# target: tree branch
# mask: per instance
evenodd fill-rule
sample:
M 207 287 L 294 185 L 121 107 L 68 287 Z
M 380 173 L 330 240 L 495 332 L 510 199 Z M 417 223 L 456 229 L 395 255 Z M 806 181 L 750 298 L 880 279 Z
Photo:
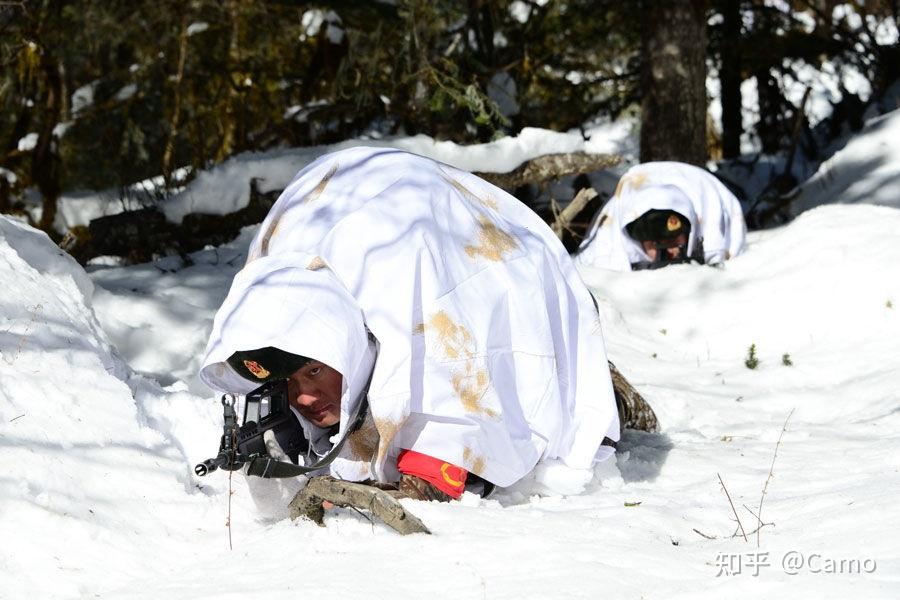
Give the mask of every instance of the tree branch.
M 555 220 L 551 228 L 562 241 L 564 231 L 569 230 L 569 226 L 572 221 L 585 207 L 589 202 L 598 196 L 597 192 L 592 188 L 582 188 L 576 195 L 570 203 L 561 211 L 557 213 L 554 210 Z

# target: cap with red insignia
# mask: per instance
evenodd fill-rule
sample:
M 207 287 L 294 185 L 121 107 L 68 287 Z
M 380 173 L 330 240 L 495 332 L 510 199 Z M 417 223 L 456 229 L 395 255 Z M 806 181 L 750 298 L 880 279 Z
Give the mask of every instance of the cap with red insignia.
M 629 236 L 638 241 L 661 241 L 673 239 L 683 233 L 687 234 L 690 230 L 690 222 L 682 215 L 674 211 L 653 209 L 646 212 L 625 227 Z
M 243 378 L 258 383 L 263 383 L 277 379 L 286 378 L 308 363 L 312 359 L 284 351 L 274 347 L 264 347 L 259 349 L 235 352 L 227 360 L 228 364 Z

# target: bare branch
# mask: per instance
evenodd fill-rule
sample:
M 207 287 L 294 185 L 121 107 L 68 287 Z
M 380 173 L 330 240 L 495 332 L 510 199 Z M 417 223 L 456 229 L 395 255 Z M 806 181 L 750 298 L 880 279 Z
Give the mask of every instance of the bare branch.
M 739 528 L 745 541 L 749 541 L 745 532 L 742 524 L 733 503 L 729 493 L 722 479 L 720 474 L 717 473 L 718 478 L 727 497 L 732 509 L 737 522 Z
M 769 472 L 763 488 L 756 516 L 761 525 L 763 522 L 761 518 L 762 514 L 763 501 L 766 495 L 769 483 L 773 476 L 774 465 L 780 445 L 788 423 L 796 408 L 792 408 L 785 420 L 774 450 Z M 759 547 L 760 541 L 760 535 L 759 531 L 762 527 L 762 524 L 757 530 L 757 547 Z
M 592 188 L 582 188 L 576 195 L 570 203 L 562 211 L 558 211 L 558 207 L 554 201 L 552 205 L 555 219 L 551 227 L 554 232 L 562 240 L 564 230 L 570 231 L 569 226 L 572 221 L 585 207 L 589 202 L 598 196 L 597 192 Z
M 763 523 L 755 529 L 748 533 L 747 535 L 753 535 L 754 533 L 758 533 L 759 530 L 766 526 L 773 526 L 774 528 L 775 524 L 773 523 Z M 731 537 L 733 538 L 738 537 L 738 530 L 736 530 L 732 535 Z

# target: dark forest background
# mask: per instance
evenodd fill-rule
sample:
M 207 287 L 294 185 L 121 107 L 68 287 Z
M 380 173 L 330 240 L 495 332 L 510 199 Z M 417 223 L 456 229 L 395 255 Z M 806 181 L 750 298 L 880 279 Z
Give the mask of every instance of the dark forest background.
M 57 200 L 63 190 L 122 188 L 151 177 L 163 176 L 162 194 L 189 181 L 198 172 L 241 152 L 329 143 L 361 135 L 424 134 L 461 143 L 481 142 L 516 133 L 525 125 L 565 131 L 601 118 L 640 112 L 642 160 L 681 160 L 697 164 L 738 157 L 742 133 L 741 83 L 754 77 L 759 91 L 759 120 L 752 126 L 763 153 L 793 152 L 807 125 L 804 108 L 788 101 L 777 78 L 799 65 L 852 64 L 871 82 L 875 99 L 899 74 L 898 45 L 878 43 L 872 24 L 898 20 L 898 2 L 760 1 L 695 0 L 626 2 L 601 0 L 441 0 L 354 1 L 250 0 L 25 0 L 0 3 L 0 212 L 21 212 L 27 198 L 37 196 L 43 205 L 39 226 L 58 238 L 52 229 Z M 846 91 L 831 115 L 833 131 L 862 125 L 863 100 Z M 707 66 L 715 68 L 721 87 L 722 128 L 719 133 L 708 125 Z M 863 21 L 834 17 L 837 4 L 852 5 Z M 32 144 L 19 143 L 31 133 Z

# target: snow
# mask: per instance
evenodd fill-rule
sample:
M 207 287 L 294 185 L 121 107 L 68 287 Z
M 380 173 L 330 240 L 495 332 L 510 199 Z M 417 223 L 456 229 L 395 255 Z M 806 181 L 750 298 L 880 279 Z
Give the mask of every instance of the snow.
M 137 87 L 136 84 L 128 84 L 117 91 L 114 97 L 115 100 L 120 101 L 125 101 L 130 99 L 134 96 L 137 91 Z
M 87 273 L 38 231 L 0 215 L 0 465 L 0 598 L 213 599 L 259 596 L 270 598 L 570 598 L 720 598 L 725 597 L 896 598 L 900 589 L 900 507 L 900 391 L 900 250 L 896 243 L 900 212 L 889 200 L 897 195 L 895 148 L 897 113 L 871 121 L 803 190 L 814 207 L 786 226 L 749 234 L 747 251 L 719 269 L 686 264 L 637 274 L 584 270 L 581 274 L 597 296 L 610 357 L 654 407 L 662 425 L 661 434 L 627 433 L 616 459 L 597 466 L 587 492 L 577 496 L 542 495 L 534 477 L 484 500 L 468 494 L 450 504 L 404 501 L 434 534 L 401 537 L 349 510 L 331 510 L 324 527 L 262 517 L 252 504 L 245 481 L 219 472 L 201 480 L 192 474 L 192 465 L 215 454 L 221 429 L 221 406 L 194 377 L 213 316 L 243 258 L 254 227 L 229 244 L 194 253 L 189 264 L 176 257 L 123 268 L 99 260 Z M 629 140 L 626 130 L 599 124 L 592 137 L 527 130 L 517 138 L 466 148 L 421 137 L 390 142 L 468 169 L 506 171 L 524 158 L 551 151 L 596 150 Z M 239 206 L 249 173 L 263 178 L 263 189 L 276 189 L 326 147 L 238 157 L 199 177 L 169 209 L 176 217 L 192 207 Z M 763 488 L 767 485 L 759 543 L 731 537 L 736 528 L 720 475 L 748 532 L 752 531 Z M 867 566 L 864 572 L 825 574 L 826 560 L 852 559 Z M 793 550 L 811 561 L 798 575 L 786 574 L 781 559 Z M 744 562 L 741 575 L 716 575 L 736 557 Z M 743 362 L 754 343 L 760 365 L 751 371 Z M 232 551 L 226 527 L 230 498 Z M 750 559 L 763 565 L 754 577 Z
M 72 113 L 77 114 L 81 111 L 93 105 L 95 90 L 99 82 L 95 81 L 82 86 L 75 90 L 71 96 L 70 100 Z
M 209 23 L 202 21 L 197 21 L 199 22 L 194 22 L 189 25 L 186 31 L 186 35 L 189 37 L 202 32 L 206 31 L 209 27 Z
M 796 214 L 823 203 L 866 203 L 900 208 L 900 194 L 897 187 L 900 182 L 900 153 L 896 141 L 900 135 L 900 110 L 895 110 L 887 114 L 869 120 L 861 134 L 850 139 L 846 146 L 820 165 L 818 171 L 801 186 L 798 197 L 791 203 L 791 211 Z
M 23 152 L 28 152 L 32 150 L 36 147 L 38 141 L 39 135 L 34 132 L 29 133 L 18 140 L 17 147 L 18 151 Z
M 527 23 L 530 17 L 531 9 L 529 5 L 521 0 L 513 0 L 509 6 L 509 13 L 518 23 L 522 24 Z
M 322 26 L 326 24 L 326 36 L 330 43 L 335 44 L 339 44 L 343 41 L 344 31 L 341 27 L 337 25 L 341 21 L 339 15 L 332 11 L 324 11 L 317 9 L 305 11 L 301 18 L 301 25 L 304 29 L 305 33 L 299 36 L 300 41 L 305 41 L 307 38 L 316 36 L 320 31 Z

